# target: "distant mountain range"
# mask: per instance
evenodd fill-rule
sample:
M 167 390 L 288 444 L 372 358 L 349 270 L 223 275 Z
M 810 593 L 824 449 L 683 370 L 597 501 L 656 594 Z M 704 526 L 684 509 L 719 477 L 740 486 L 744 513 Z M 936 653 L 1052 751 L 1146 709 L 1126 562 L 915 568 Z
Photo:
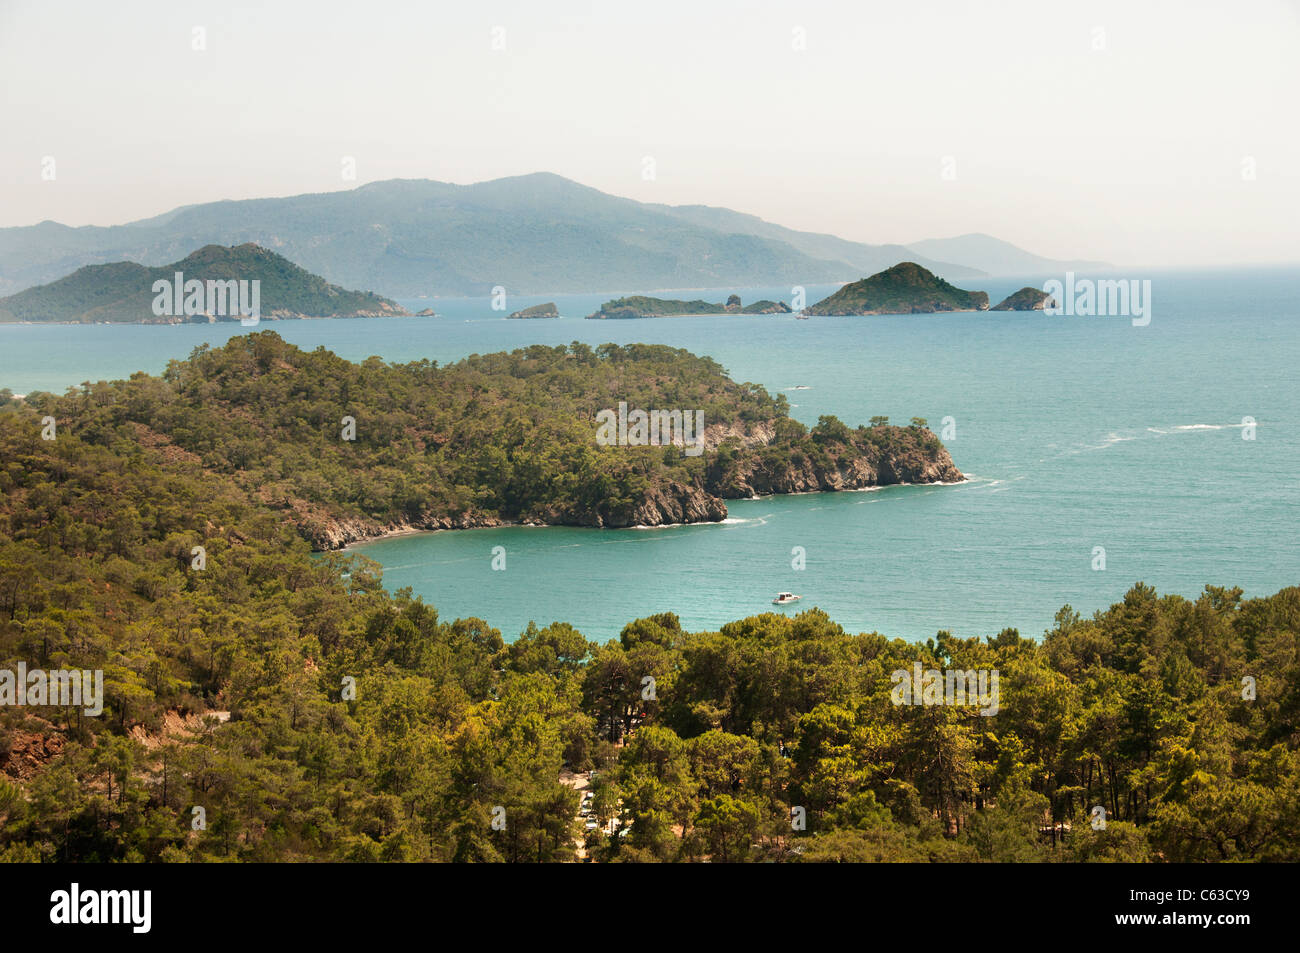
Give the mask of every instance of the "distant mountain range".
M 724 208 L 649 204 L 609 195 L 547 172 L 462 186 L 429 180 L 389 180 L 347 191 L 191 205 L 126 225 L 70 227 L 51 222 L 0 229 L 0 295 L 59 279 L 84 266 L 127 261 L 153 267 L 178 260 L 200 246 L 254 243 L 275 251 L 338 286 L 371 289 L 392 297 L 483 295 L 499 284 L 512 293 L 576 292 L 823 283 L 852 280 L 909 259 L 950 280 L 1007 272 L 1058 272 L 1070 263 L 1054 263 L 987 236 L 968 236 L 913 245 L 871 245 L 786 228 Z
M 382 316 L 407 314 L 397 303 L 369 292 L 348 291 L 302 269 L 281 256 L 252 244 L 233 247 L 210 245 L 168 265 L 151 268 L 130 261 L 86 266 L 59 280 L 0 299 L 0 322 L 58 322 L 81 323 L 122 322 L 161 324 L 236 321 L 256 313 L 260 319 Z
M 1007 242 L 982 233 L 971 233 L 953 238 L 924 240 L 913 243 L 907 247 L 923 255 L 946 260 L 959 261 L 981 270 L 990 276 L 1051 274 L 1069 270 L 1077 271 L 1104 270 L 1114 267 L 1109 263 L 1101 261 L 1073 260 L 1054 260 L 1035 255 Z

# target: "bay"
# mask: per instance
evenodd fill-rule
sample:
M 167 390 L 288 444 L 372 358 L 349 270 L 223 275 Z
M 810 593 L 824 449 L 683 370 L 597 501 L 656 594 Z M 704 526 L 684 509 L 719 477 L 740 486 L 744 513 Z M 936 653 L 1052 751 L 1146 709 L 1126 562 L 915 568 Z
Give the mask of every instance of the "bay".
M 1152 320 L 1137 328 L 1125 317 L 1051 317 L 1033 312 L 822 318 L 729 315 L 604 322 L 581 319 L 614 294 L 510 296 L 509 311 L 553 299 L 562 319 L 505 321 L 486 298 L 402 301 L 411 310 L 433 306 L 441 317 L 267 322 L 260 325 L 305 348 L 323 346 L 349 359 L 450 360 L 533 344 L 662 342 L 714 357 L 734 376 L 788 395 L 794 417 L 808 424 L 831 412 L 853 426 L 881 413 L 897 424 L 922 415 L 937 432 L 949 417 L 956 431 L 946 442 L 967 484 L 732 501 L 727 523 L 622 531 L 519 527 L 392 537 L 355 548 L 384 565 L 387 587 L 411 586 L 447 618 L 478 615 L 512 638 L 529 622 L 570 621 L 591 639 L 613 638 L 627 621 L 655 612 L 674 611 L 694 630 L 765 611 L 797 612 L 816 605 L 848 629 L 921 640 L 944 628 L 962 636 L 995 634 L 1005 626 L 1038 636 L 1065 602 L 1086 615 L 1115 601 L 1137 580 L 1193 599 L 1206 584 L 1243 587 L 1250 597 L 1300 583 L 1296 522 L 1300 501 L 1300 446 L 1297 442 L 1300 268 L 1277 268 L 1125 274 L 1152 280 Z M 0 386 L 25 394 L 162 369 L 201 343 L 219 344 L 250 329 L 232 324 L 163 326 L 0 326 Z M 654 292 L 667 297 L 790 298 L 790 287 Z M 992 300 L 1055 275 L 957 282 L 988 291 Z M 769 605 L 779 589 L 803 595 L 793 607 Z M 492 570 L 493 547 L 505 547 L 506 571 Z M 792 569 L 794 547 L 806 552 L 806 570 Z M 809 303 L 834 289 L 809 286 Z M 1105 570 L 1095 570 L 1097 546 L 1105 549 Z

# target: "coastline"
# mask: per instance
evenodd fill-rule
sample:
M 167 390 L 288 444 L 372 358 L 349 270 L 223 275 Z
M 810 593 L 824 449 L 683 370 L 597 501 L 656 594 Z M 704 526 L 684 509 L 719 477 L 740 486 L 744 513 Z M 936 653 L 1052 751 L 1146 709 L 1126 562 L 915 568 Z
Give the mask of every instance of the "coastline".
M 599 527 L 537 521 L 504 520 L 490 524 L 425 528 L 404 525 L 384 530 L 373 535 L 366 535 L 335 549 L 313 549 L 313 553 L 345 552 L 390 539 L 408 536 L 449 532 L 470 532 L 478 530 L 508 528 L 566 528 L 609 530 L 639 530 L 644 531 L 700 525 L 725 525 L 731 518 L 729 514 L 721 519 L 655 524 L 634 524 L 622 527 Z M 723 502 L 747 502 L 789 496 L 809 496 L 823 494 L 877 492 L 894 487 L 915 487 L 958 486 L 974 482 L 968 477 L 958 481 L 939 481 L 920 483 L 905 482 L 839 489 L 803 490 L 784 493 L 772 493 L 748 497 L 735 497 Z

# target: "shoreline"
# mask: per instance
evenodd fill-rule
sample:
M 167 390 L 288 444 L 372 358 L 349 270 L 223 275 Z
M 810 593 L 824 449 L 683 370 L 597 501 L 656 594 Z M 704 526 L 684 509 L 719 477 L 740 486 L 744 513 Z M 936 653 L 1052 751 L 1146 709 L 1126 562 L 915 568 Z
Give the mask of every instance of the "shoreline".
M 467 532 L 507 528 L 560 528 L 602 530 L 630 530 L 645 531 L 703 525 L 725 525 L 731 517 L 729 512 L 727 517 L 719 520 L 705 520 L 665 524 L 638 524 L 622 527 L 606 527 L 586 526 L 558 523 L 504 521 L 491 525 L 437 528 L 428 529 L 408 526 L 404 526 L 361 538 L 333 550 L 313 550 L 313 553 L 344 552 L 374 543 L 407 536 L 451 532 Z M 758 496 L 733 498 L 724 502 L 751 502 L 791 496 L 807 496 L 824 494 L 877 492 L 894 487 L 916 487 L 959 486 L 973 482 L 969 476 L 959 481 L 937 481 L 925 483 L 897 483 L 837 490 L 832 489 L 775 493 Z

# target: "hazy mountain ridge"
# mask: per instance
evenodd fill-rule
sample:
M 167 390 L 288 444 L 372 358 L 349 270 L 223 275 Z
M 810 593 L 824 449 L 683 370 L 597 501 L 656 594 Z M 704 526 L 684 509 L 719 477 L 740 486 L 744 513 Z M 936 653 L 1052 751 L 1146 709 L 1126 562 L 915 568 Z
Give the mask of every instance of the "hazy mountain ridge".
M 986 273 L 978 268 L 945 260 L 934 260 L 907 246 L 896 244 L 871 245 L 850 241 L 830 234 L 802 232 L 768 222 L 756 216 L 719 207 L 697 205 L 687 206 L 657 206 L 664 212 L 687 221 L 721 230 L 781 241 L 814 258 L 844 262 L 851 266 L 851 273 L 873 273 L 887 268 L 901 260 L 916 260 L 925 264 L 931 271 L 953 278 L 986 277 Z
M 484 294 L 499 284 L 514 293 L 584 292 L 631 288 L 643 289 L 825 283 L 876 272 L 898 261 L 911 260 L 949 279 L 977 277 L 983 273 L 965 262 L 938 260 L 902 245 L 871 245 L 786 228 L 743 213 L 716 207 L 655 205 L 613 196 L 546 172 L 461 186 L 430 180 L 387 180 L 345 191 L 189 205 L 126 225 L 73 228 L 48 221 L 32 226 L 0 229 L 0 294 L 59 279 L 85 265 L 127 260 L 153 267 L 177 260 L 204 244 L 236 245 L 252 242 L 277 252 L 336 285 L 371 289 L 391 297 Z
M 978 269 L 990 276 L 1027 275 L 1073 271 L 1106 270 L 1113 268 L 1109 262 L 1082 260 L 1055 260 L 1033 254 L 1007 242 L 983 233 L 969 233 L 964 235 L 943 239 L 928 239 L 912 243 L 907 247 L 923 255 L 960 261 Z

